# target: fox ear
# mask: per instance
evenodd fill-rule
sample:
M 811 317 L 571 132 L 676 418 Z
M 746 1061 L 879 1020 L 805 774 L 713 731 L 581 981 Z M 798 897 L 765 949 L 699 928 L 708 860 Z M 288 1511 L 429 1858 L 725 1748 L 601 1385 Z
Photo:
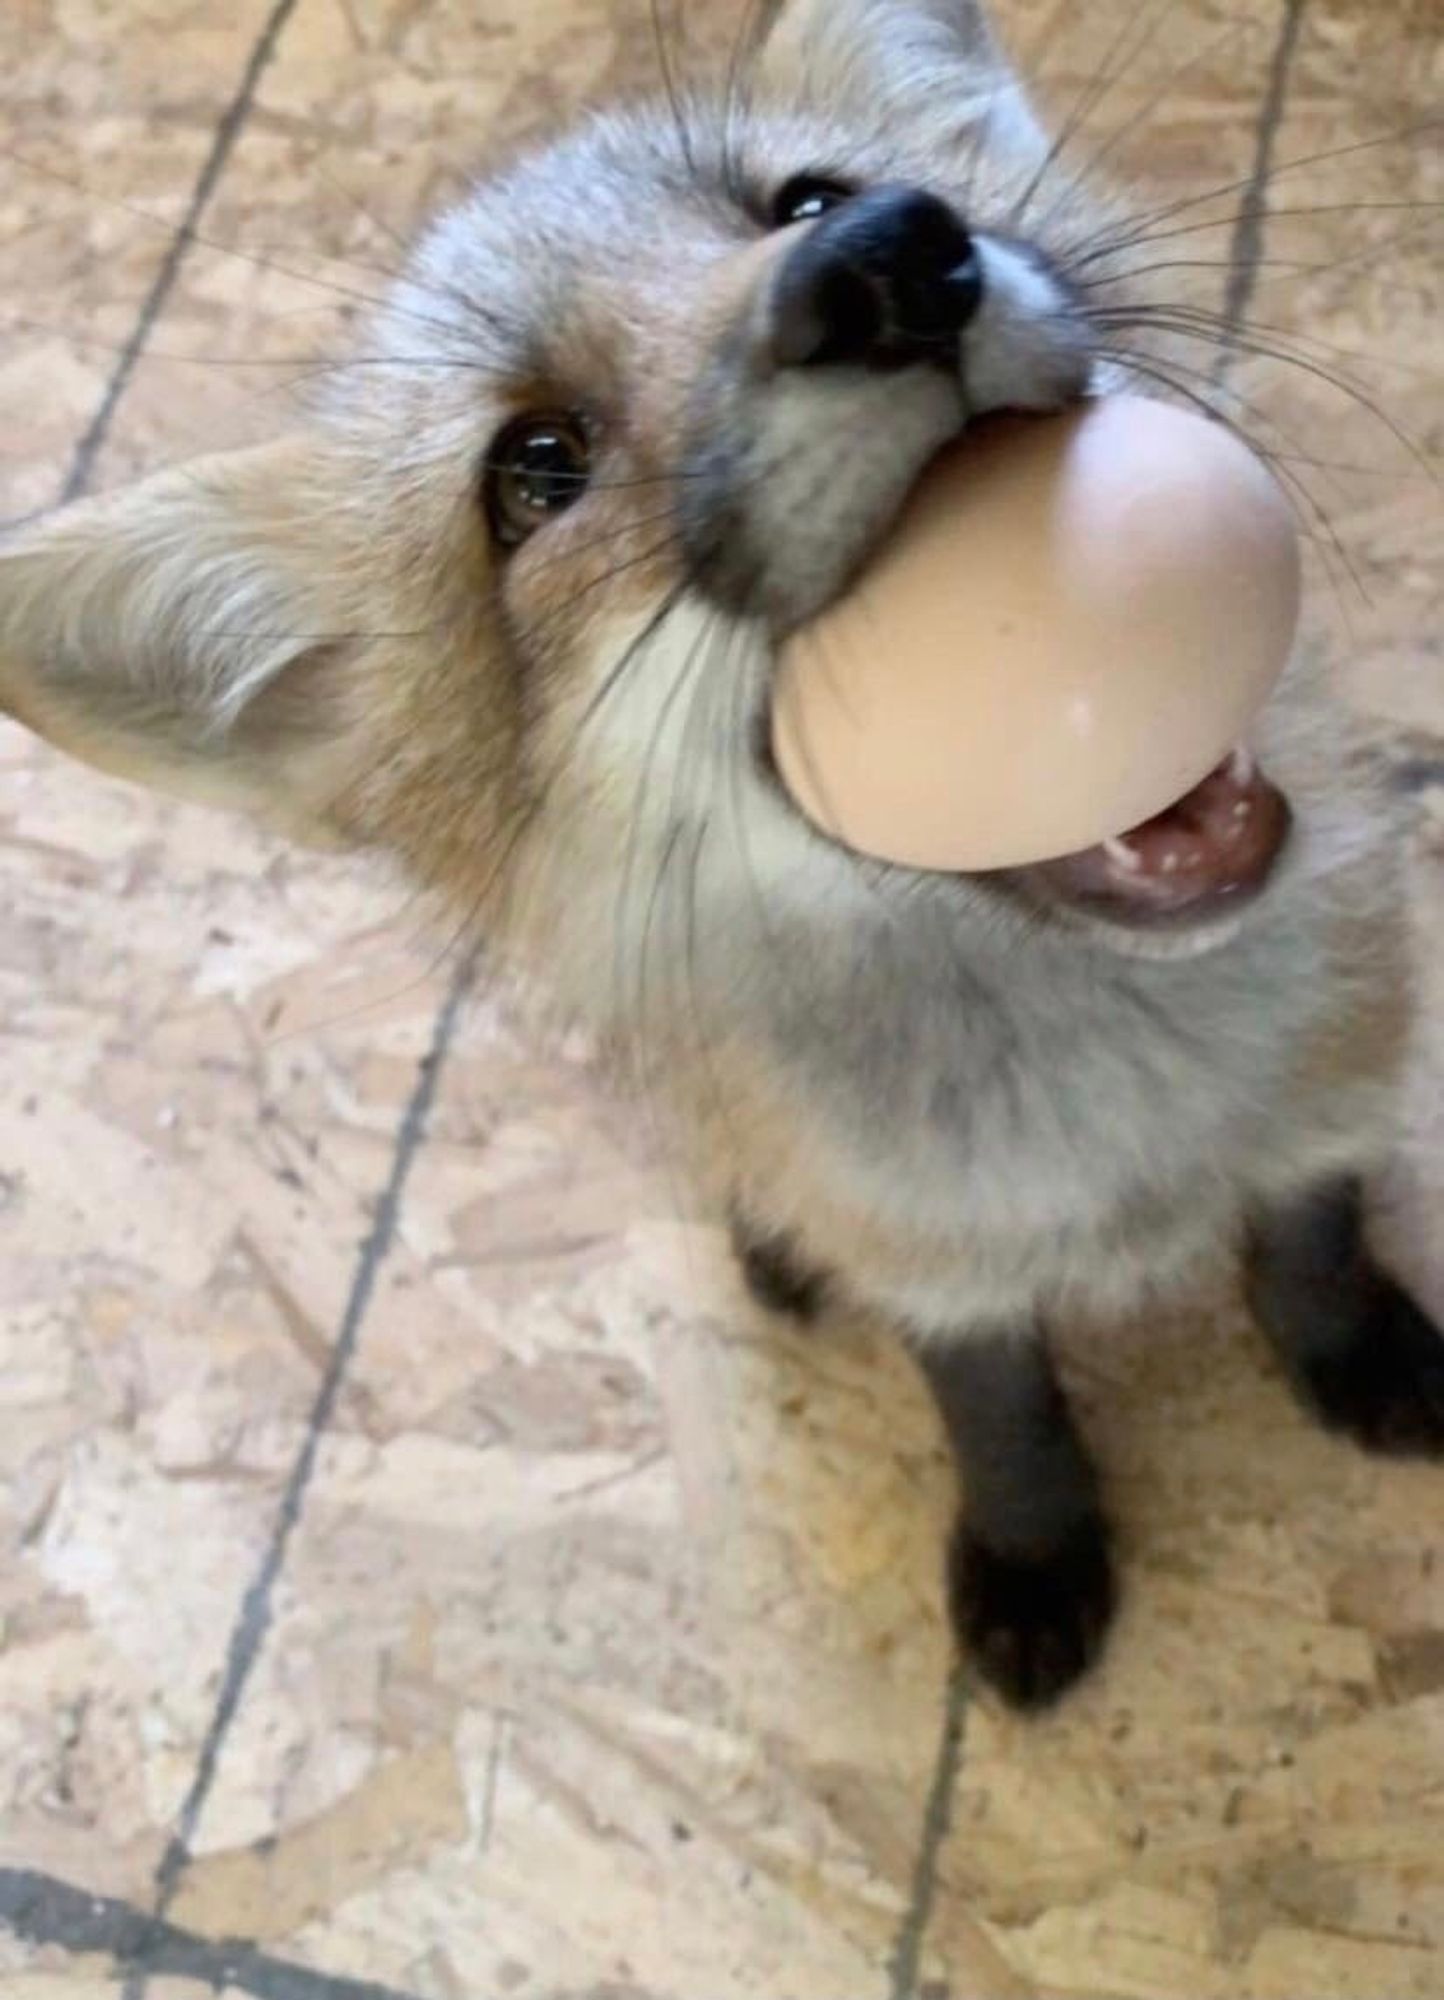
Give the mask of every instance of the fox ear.
M 316 447 L 301 438 L 199 461 L 111 497 L 74 505 L 0 542 L 0 708 L 61 748 L 111 773 L 213 803 L 244 808 L 302 837 L 331 839 L 326 809 L 338 786 L 344 747 L 345 672 L 350 645 L 343 606 L 345 564 L 328 541 L 329 512 L 319 488 Z
M 925 114 L 937 144 L 945 144 L 985 115 L 1006 118 L 1032 138 L 1038 129 L 992 30 L 983 0 L 780 0 L 760 58 L 759 72 L 764 91 L 786 102 L 844 114 L 861 123 L 862 129 L 884 131 Z

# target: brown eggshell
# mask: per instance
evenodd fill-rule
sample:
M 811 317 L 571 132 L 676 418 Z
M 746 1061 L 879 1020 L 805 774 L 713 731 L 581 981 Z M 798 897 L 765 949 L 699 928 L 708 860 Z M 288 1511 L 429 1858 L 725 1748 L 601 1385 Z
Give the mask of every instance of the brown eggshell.
M 1300 591 L 1299 546 L 1287 502 L 1269 474 L 1225 428 L 1160 403 L 1124 396 L 1096 401 L 1062 417 L 989 419 L 939 458 L 920 483 L 895 529 L 852 590 L 786 645 L 774 694 L 773 741 L 778 770 L 800 808 L 819 828 L 854 849 L 919 869 L 975 871 L 1053 859 L 1129 829 L 1177 801 L 1242 739 L 1285 665 L 1296 632 Z

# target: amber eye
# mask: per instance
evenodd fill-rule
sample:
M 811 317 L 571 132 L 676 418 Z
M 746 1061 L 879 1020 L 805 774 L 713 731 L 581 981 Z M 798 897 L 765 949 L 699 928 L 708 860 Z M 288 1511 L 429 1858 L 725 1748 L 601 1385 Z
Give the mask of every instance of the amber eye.
M 779 191 L 772 202 L 771 217 L 773 226 L 780 228 L 803 222 L 812 221 L 852 198 L 855 190 L 840 182 L 820 175 L 802 174 L 790 179 Z
M 552 518 L 570 508 L 585 492 L 591 479 L 591 445 L 584 425 L 578 417 L 563 413 L 532 413 L 511 421 L 498 434 L 487 456 L 483 486 L 485 506 L 492 532 L 507 549 L 518 546 Z

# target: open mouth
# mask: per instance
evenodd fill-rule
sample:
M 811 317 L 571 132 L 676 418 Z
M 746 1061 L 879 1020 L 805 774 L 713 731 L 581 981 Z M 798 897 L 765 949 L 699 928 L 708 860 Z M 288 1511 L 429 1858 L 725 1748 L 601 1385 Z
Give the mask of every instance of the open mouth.
M 1027 869 L 1024 875 L 1050 899 L 1133 926 L 1198 924 L 1247 903 L 1265 887 L 1287 842 L 1293 814 L 1283 793 L 1264 775 L 1247 749 L 1237 749 L 1173 805 L 1123 834 L 1088 849 Z

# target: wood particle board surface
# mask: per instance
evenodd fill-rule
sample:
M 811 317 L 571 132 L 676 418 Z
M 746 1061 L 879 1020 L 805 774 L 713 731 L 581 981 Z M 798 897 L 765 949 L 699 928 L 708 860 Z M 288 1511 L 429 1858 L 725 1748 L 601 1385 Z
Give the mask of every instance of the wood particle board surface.
M 528 1040 L 503 993 L 455 993 L 455 964 L 403 884 L 367 865 L 293 853 L 240 826 L 83 773 L 7 726 L 0 734 L 0 1982 L 7 2000 L 189 1999 L 204 1992 L 331 2000 L 1444 2000 L 1444 1471 L 1368 1463 L 1303 1423 L 1226 1295 L 1067 1359 L 1114 1490 L 1129 1594 L 1105 1671 L 1053 1718 L 1025 1724 L 952 1687 L 937 1584 L 951 1477 L 909 1368 L 859 1327 L 805 1340 L 758 1320 L 710 1232 L 681 1225 L 668 1187 L 577 1055 Z M 295 372 L 343 328 L 345 297 L 474 163 L 620 82 L 655 80 L 645 6 L 587 0 L 10 0 L 0 15 L 0 511 L 25 514 L 82 474 L 95 486 L 283 423 Z M 1444 87 L 1439 0 L 1174 0 L 1159 9 L 1014 0 L 1003 25 L 1062 119 L 1103 64 L 1123 70 L 1073 157 L 1122 129 L 1108 167 L 1157 208 L 1223 186 L 1174 281 L 1216 305 L 1249 238 L 1231 221 L 1261 162 L 1277 170 L 1267 220 L 1245 310 L 1353 380 L 1438 465 L 1444 166 L 1435 117 Z M 1227 383 L 1261 405 L 1318 514 L 1313 591 L 1353 696 L 1396 728 L 1417 803 L 1413 874 L 1425 1008 L 1384 1227 L 1410 1280 L 1444 1312 L 1444 539 L 1439 488 L 1362 402 L 1311 374 L 1242 354 Z M 726 41 L 739 9 L 693 2 L 694 61 Z M 186 255 L 166 267 L 201 176 L 210 188 Z

